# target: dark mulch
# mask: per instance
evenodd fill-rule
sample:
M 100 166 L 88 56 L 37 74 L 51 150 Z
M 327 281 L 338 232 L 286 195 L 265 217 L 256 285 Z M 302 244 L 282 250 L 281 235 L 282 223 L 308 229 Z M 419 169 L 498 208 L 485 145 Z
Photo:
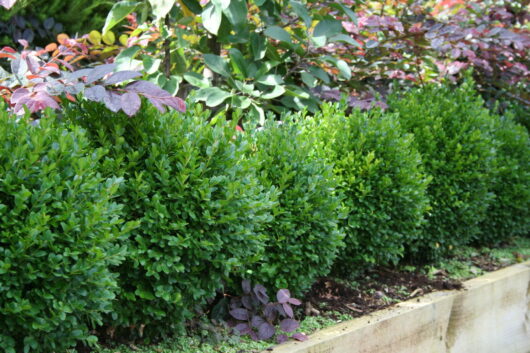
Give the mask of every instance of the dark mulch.
M 458 281 L 448 278 L 446 273 L 439 271 L 433 280 L 418 272 L 401 271 L 380 267 L 367 271 L 353 281 L 355 285 L 329 278 L 322 278 L 317 281 L 305 297 L 306 308 L 305 315 L 330 315 L 333 311 L 357 317 L 376 311 L 402 301 L 411 299 L 437 290 L 457 290 L 462 289 L 462 283 Z

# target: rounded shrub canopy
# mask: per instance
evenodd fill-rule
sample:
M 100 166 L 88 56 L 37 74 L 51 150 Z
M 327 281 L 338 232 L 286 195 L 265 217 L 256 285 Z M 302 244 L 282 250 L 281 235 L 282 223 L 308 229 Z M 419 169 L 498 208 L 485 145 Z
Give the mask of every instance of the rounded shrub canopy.
M 319 149 L 328 161 L 334 165 L 334 171 L 339 180 L 347 215 L 341 224 L 346 235 L 344 248 L 341 252 L 336 265 L 337 269 L 351 272 L 354 264 L 381 264 L 396 263 L 403 255 L 406 247 L 413 247 L 420 234 L 420 227 L 424 219 L 424 214 L 428 207 L 428 200 L 425 193 L 428 177 L 422 172 L 420 155 L 412 145 L 412 135 L 403 133 L 395 115 L 383 113 L 377 110 L 366 113 L 355 111 L 347 116 L 344 106 L 324 104 L 321 112 L 314 116 L 301 119 L 305 134 L 313 136 L 320 143 Z
M 530 138 L 526 128 L 515 123 L 511 115 L 500 117 L 495 117 L 494 133 L 497 149 L 494 177 L 490 180 L 490 190 L 495 198 L 487 210 L 487 214 L 481 225 L 481 234 L 476 240 L 476 244 L 487 245 L 493 245 L 508 240 L 514 236 L 530 236 Z
M 97 104 L 86 104 L 81 115 L 76 111 L 71 111 L 70 118 L 87 129 L 95 146 L 109 147 L 109 157 L 101 168 L 105 173 L 122 175 L 126 181 L 119 192 L 119 201 L 124 204 L 124 217 L 129 220 L 138 220 L 140 224 L 125 243 L 128 249 L 126 261 L 118 268 L 120 291 L 112 319 L 116 327 L 142 327 L 144 336 L 154 336 L 182 329 L 186 319 L 194 315 L 198 306 L 216 295 L 216 291 L 222 288 L 228 276 L 242 272 L 246 266 L 258 260 L 262 251 L 264 240 L 259 231 L 263 222 L 269 221 L 271 202 L 255 176 L 253 166 L 244 162 L 247 145 L 234 143 L 236 130 L 220 119 L 213 127 L 208 121 L 209 113 L 204 113 L 198 108 L 183 115 L 171 113 L 161 115 L 154 109 L 144 110 L 131 119 L 123 114 L 111 114 Z
M 116 288 L 115 276 L 109 271 L 109 266 L 118 264 L 123 257 L 123 250 L 114 243 L 120 232 L 119 207 L 110 200 L 118 187 L 120 179 L 103 180 L 97 173 L 102 151 L 91 149 L 88 141 L 78 127 L 70 131 L 52 126 L 53 118 L 42 119 L 39 126 L 32 126 L 25 120 L 17 121 L 3 111 L 0 115 L 0 346 L 4 352 L 63 352 L 80 341 L 94 343 L 97 339 L 88 333 L 93 324 L 100 323 L 102 313 L 110 311 Z
M 321 158 L 315 154 L 313 141 L 305 136 L 300 135 L 297 126 L 270 121 L 261 129 L 247 129 L 246 136 L 253 145 L 251 158 L 255 160 L 260 182 L 266 189 L 273 188 L 277 193 L 277 203 L 273 209 L 273 220 L 265 226 L 265 250 L 251 277 L 255 283 L 261 283 L 273 289 L 289 288 L 291 292 L 298 294 L 309 288 L 317 277 L 327 275 L 334 261 L 343 236 L 338 229 L 340 211 L 340 201 L 336 194 L 337 183 L 330 166 Z
M 431 207 L 425 226 L 422 239 L 418 246 L 423 257 L 433 257 L 459 245 L 468 244 L 480 235 L 480 224 L 484 219 L 493 196 L 489 188 L 494 169 L 495 143 L 491 135 L 494 118 L 484 106 L 483 101 L 475 92 L 472 85 L 468 82 L 457 88 L 430 86 L 409 92 L 403 96 L 390 97 L 388 103 L 391 110 L 398 113 L 402 127 L 407 131 L 414 134 L 414 145 L 422 155 L 425 169 L 433 178 L 428 188 Z

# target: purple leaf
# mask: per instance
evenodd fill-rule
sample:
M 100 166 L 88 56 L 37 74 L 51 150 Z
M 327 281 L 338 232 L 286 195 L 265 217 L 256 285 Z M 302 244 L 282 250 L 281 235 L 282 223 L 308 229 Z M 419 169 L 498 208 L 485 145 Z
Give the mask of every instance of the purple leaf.
M 248 309 L 252 309 L 252 300 L 250 296 L 246 295 L 241 298 L 241 301 L 244 307 Z
M 274 326 L 273 326 L 267 322 L 265 322 L 259 327 L 258 332 L 258 338 L 262 340 L 266 340 L 270 338 L 275 334 L 275 330 Z
M 248 333 L 252 340 L 256 341 L 260 341 L 259 340 L 258 336 L 255 331 L 252 330 Z
M 302 341 L 306 341 L 310 338 L 308 336 L 302 333 L 296 333 L 291 336 L 291 337 L 299 341 L 304 342 Z
M 35 57 L 31 55 L 26 57 L 26 63 L 28 67 L 30 72 L 33 74 L 38 74 L 39 72 L 40 65 L 39 60 Z
M 274 305 L 272 304 L 268 304 L 265 306 L 264 313 L 264 314 L 266 318 L 269 322 L 273 322 L 275 319 L 277 315 L 277 311 Z
M 280 302 L 282 304 L 287 303 L 290 297 L 290 293 L 288 289 L 281 289 L 277 292 L 277 296 L 278 302 Z
M 255 315 L 257 316 L 253 316 L 251 321 L 251 325 L 256 328 L 260 327 L 264 322 L 266 322 L 261 316 Z
M 122 107 L 122 104 L 121 95 L 115 92 L 109 91 L 107 95 L 104 99 L 104 103 L 106 107 L 110 110 L 114 112 L 118 112 Z
M 15 103 L 17 103 L 23 98 L 27 96 L 31 93 L 28 89 L 24 88 L 17 88 L 13 93 L 11 97 L 11 103 L 17 104 Z
M 153 83 L 148 81 L 141 80 L 130 83 L 126 86 L 127 90 L 135 92 L 146 96 L 147 97 L 155 97 L 160 98 L 164 97 L 169 98 L 167 97 L 172 97 L 170 93 L 164 90 Z
M 89 87 L 85 89 L 84 94 L 85 98 L 92 101 L 99 102 L 104 102 L 104 99 L 107 97 L 108 93 L 104 87 L 100 85 L 94 85 L 96 86 Z
M 302 304 L 301 301 L 295 298 L 289 298 L 288 302 L 293 305 L 298 306 Z
M 73 81 L 78 79 L 84 76 L 86 76 L 93 71 L 93 69 L 87 68 L 88 69 L 83 69 L 75 71 L 71 73 L 68 73 L 66 76 L 68 80 Z
M 28 66 L 26 61 L 21 59 L 22 58 L 18 58 L 12 61 L 11 62 L 11 69 L 12 73 L 18 76 L 23 76 L 27 73 L 28 69 Z
M 0 6 L 2 6 L 7 9 L 9 9 L 15 4 L 17 0 L 0 0 Z
M 130 79 L 132 79 L 138 77 L 142 75 L 140 72 L 127 70 L 126 71 L 122 71 L 112 74 L 112 76 L 103 83 L 106 85 L 116 84 Z
M 121 97 L 121 106 L 124 112 L 129 116 L 133 116 L 140 108 L 141 104 L 141 100 L 137 93 L 133 92 L 125 92 Z
M 299 323 L 297 320 L 291 319 L 285 319 L 280 322 L 280 327 L 282 331 L 287 332 L 292 332 L 299 328 Z
M 241 299 L 237 297 L 232 297 L 230 301 L 230 308 L 233 309 L 240 308 L 242 305 Z
M 294 318 L 294 314 L 292 309 L 290 305 L 288 304 L 282 304 L 282 308 L 284 309 L 286 315 L 291 318 Z
M 242 287 L 243 291 L 245 294 L 249 294 L 251 291 L 251 284 L 250 280 L 243 280 L 242 283 Z
M 92 71 L 88 73 L 87 78 L 87 83 L 92 83 L 102 78 L 106 75 L 112 72 L 116 66 L 115 64 L 105 64 L 97 66 L 92 70 Z
M 267 304 L 269 302 L 269 298 L 266 292 L 266 288 L 263 286 L 259 284 L 254 287 L 254 292 L 256 295 L 259 301 L 263 303 L 263 304 Z
M 250 326 L 246 323 L 240 323 L 233 328 L 238 331 L 240 335 L 249 334 L 251 330 Z
M 162 113 L 166 113 L 166 109 L 163 102 L 162 102 L 157 98 L 149 96 L 148 96 L 144 94 L 144 95 L 155 107 L 157 109 Z
M 289 337 L 288 336 L 284 334 L 281 334 L 277 336 L 277 343 L 280 344 L 288 341 Z
M 249 319 L 249 314 L 247 310 L 242 308 L 238 308 L 240 309 L 236 309 L 229 311 L 230 315 L 234 317 L 235 319 L 242 320 L 244 321 Z

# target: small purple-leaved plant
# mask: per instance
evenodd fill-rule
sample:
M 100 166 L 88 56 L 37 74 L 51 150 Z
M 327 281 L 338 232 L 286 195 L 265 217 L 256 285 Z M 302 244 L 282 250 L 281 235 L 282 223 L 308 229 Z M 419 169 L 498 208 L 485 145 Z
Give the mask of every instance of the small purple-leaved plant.
M 290 296 L 289 290 L 285 289 L 280 289 L 277 293 L 277 302 L 270 302 L 264 286 L 257 284 L 252 289 L 250 281 L 246 280 L 242 281 L 243 296 L 231 298 L 229 314 L 238 321 L 233 323 L 234 329 L 241 335 L 248 335 L 254 340 L 268 340 L 275 336 L 278 343 L 282 343 L 291 338 L 301 341 L 305 341 L 309 338 L 303 333 L 295 332 L 299 327 L 299 323 L 294 317 L 293 306 L 301 305 L 301 301 Z

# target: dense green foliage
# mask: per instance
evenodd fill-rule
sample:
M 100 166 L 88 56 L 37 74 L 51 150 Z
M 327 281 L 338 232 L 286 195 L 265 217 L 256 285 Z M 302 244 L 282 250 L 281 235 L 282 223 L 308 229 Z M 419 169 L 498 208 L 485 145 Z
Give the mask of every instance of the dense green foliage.
M 317 277 L 326 275 L 334 262 L 338 249 L 341 244 L 342 235 L 338 229 L 340 213 L 340 202 L 335 190 L 338 184 L 330 166 L 322 158 L 315 154 L 313 141 L 301 135 L 296 125 L 285 124 L 269 121 L 262 130 L 249 130 L 247 139 L 253 143 L 252 156 L 257 166 L 260 183 L 266 188 L 272 188 L 279 192 L 278 203 L 273 210 L 273 221 L 265 225 L 265 250 L 252 275 L 256 282 L 263 283 L 274 289 L 290 288 L 293 293 L 302 293 L 312 285 Z
M 119 192 L 119 201 L 124 204 L 124 217 L 129 220 L 138 220 L 140 224 L 126 243 L 128 250 L 126 261 L 118 268 L 120 289 L 112 318 L 113 325 L 120 327 L 137 327 L 148 337 L 182 329 L 186 319 L 193 315 L 197 305 L 203 304 L 206 299 L 214 297 L 229 275 L 241 274 L 245 267 L 259 259 L 263 246 L 260 231 L 263 223 L 270 219 L 269 210 L 273 204 L 255 176 L 252 164 L 243 162 L 247 144 L 233 144 L 235 129 L 222 121 L 211 127 L 207 120 L 208 114 L 197 108 L 187 115 L 169 114 L 160 115 L 155 109 L 142 111 L 132 119 L 123 114 L 111 114 L 99 105 L 86 103 L 82 110 L 73 109 L 68 114 L 72 121 L 86 128 L 95 146 L 105 146 L 110 150 L 109 157 L 101 167 L 104 173 L 110 175 L 118 174 L 126 180 Z
M 480 223 L 486 218 L 486 211 L 493 198 L 489 185 L 494 172 L 494 163 L 496 143 L 491 135 L 495 118 L 484 106 L 484 102 L 474 91 L 471 83 L 467 82 L 458 88 L 430 86 L 408 93 L 401 97 L 394 96 L 389 99 L 390 109 L 399 113 L 401 125 L 405 130 L 414 134 L 414 145 L 422 155 L 425 169 L 432 177 L 428 190 L 431 206 L 424 229 L 423 238 L 419 244 L 422 255 L 428 257 L 435 256 L 457 246 L 467 244 L 480 236 Z
M 495 175 L 491 178 L 489 190 L 496 196 L 488 208 L 486 216 L 481 225 L 482 233 L 476 242 L 483 245 L 493 245 L 507 240 L 513 236 L 527 236 L 530 232 L 530 140 L 528 132 L 524 127 L 515 123 L 511 115 L 495 118 L 494 135 L 497 145 L 496 164 Z
M 105 180 L 96 173 L 103 150 L 92 148 L 80 129 L 69 131 L 52 126 L 52 118 L 33 127 L 25 120 L 17 121 L 3 111 L 0 115 L 0 346 L 3 352 L 61 352 L 81 341 L 94 343 L 97 339 L 88 333 L 95 323 L 101 324 L 102 314 L 109 311 L 117 289 L 115 276 L 109 271 L 109 265 L 118 265 L 124 254 L 115 241 L 122 233 L 118 207 L 111 199 L 121 181 L 114 178 Z
M 395 115 L 374 111 L 370 113 L 355 111 L 351 115 L 346 115 L 343 107 L 335 105 L 323 105 L 321 113 L 301 121 L 307 134 L 313 136 L 320 144 L 321 153 L 334 165 L 335 173 L 340 180 L 340 188 L 345 196 L 344 203 L 347 209 L 347 216 L 342 225 L 346 234 L 345 241 L 346 245 L 339 258 L 338 265 L 351 268 L 351 264 L 374 263 L 382 264 L 395 263 L 403 256 L 405 247 L 413 247 L 420 235 L 420 227 L 429 204 L 425 192 L 429 178 L 422 172 L 420 155 L 413 146 L 412 135 L 403 133 Z

